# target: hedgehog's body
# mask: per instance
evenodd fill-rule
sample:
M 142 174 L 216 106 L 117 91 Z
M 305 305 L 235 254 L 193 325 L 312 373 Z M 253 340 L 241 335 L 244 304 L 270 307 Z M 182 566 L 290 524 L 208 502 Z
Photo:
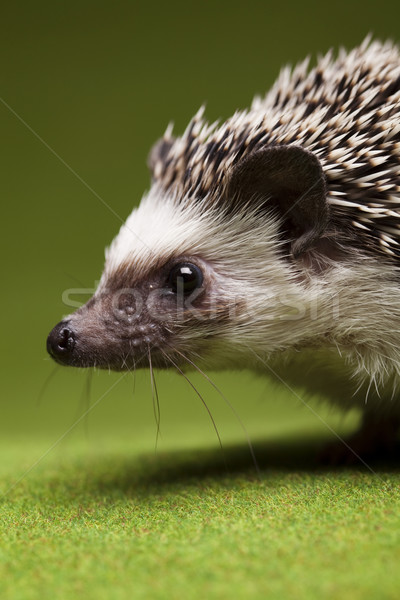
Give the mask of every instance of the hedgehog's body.
M 205 124 L 199 112 L 181 138 L 173 139 L 169 130 L 149 156 L 154 186 L 134 211 L 109 249 L 102 280 L 92 301 L 54 329 L 48 340 L 51 354 L 65 364 L 123 369 L 150 363 L 182 369 L 189 365 L 212 368 L 247 367 L 266 370 L 289 384 L 299 383 L 346 406 L 364 405 L 369 419 L 395 424 L 400 411 L 396 390 L 400 375 L 400 58 L 397 48 L 375 42 L 333 59 L 328 55 L 308 75 L 306 62 L 290 73 L 286 68 L 265 100 L 256 99 L 249 111 L 238 113 L 221 126 Z

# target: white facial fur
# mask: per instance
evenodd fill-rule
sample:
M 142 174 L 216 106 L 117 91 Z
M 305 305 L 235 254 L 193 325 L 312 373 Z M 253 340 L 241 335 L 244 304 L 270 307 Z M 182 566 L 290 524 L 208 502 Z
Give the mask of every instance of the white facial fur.
M 188 354 L 204 353 L 202 364 L 210 368 L 243 367 L 263 368 L 257 357 L 265 360 L 297 356 L 299 349 L 315 348 L 316 362 L 320 349 L 333 348 L 345 357 L 353 372 L 364 378 L 370 378 L 380 386 L 399 375 L 398 333 L 400 329 L 400 304 L 398 286 L 393 277 L 393 267 L 383 265 L 372 259 L 359 255 L 352 261 L 334 261 L 322 271 L 314 270 L 312 266 L 317 257 L 307 261 L 290 262 L 280 251 L 277 220 L 271 217 L 263 220 L 250 210 L 229 218 L 192 200 L 182 201 L 164 194 L 155 186 L 132 213 L 107 251 L 106 264 L 97 294 L 105 291 L 108 280 L 122 264 L 143 278 L 151 269 L 180 256 L 198 257 L 206 266 L 210 284 L 209 294 L 230 306 L 229 319 L 213 323 L 213 335 L 208 341 L 202 339 L 204 323 L 194 319 L 188 328 L 179 330 L 173 343 Z

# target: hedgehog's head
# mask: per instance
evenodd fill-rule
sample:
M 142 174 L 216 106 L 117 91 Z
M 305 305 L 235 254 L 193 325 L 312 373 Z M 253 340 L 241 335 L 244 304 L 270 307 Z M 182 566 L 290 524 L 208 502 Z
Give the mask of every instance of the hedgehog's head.
M 262 345 L 263 351 L 272 352 L 300 343 L 305 330 L 294 316 L 303 310 L 303 283 L 294 265 L 298 257 L 309 250 L 321 236 L 327 224 L 327 209 L 324 177 L 319 162 L 310 152 L 295 146 L 266 147 L 244 156 L 226 171 L 219 185 L 200 195 L 196 186 L 186 192 L 176 184 L 165 187 L 159 165 L 161 160 L 171 168 L 171 143 L 162 142 L 152 154 L 154 182 L 151 189 L 128 219 L 106 253 L 105 268 L 98 289 L 89 302 L 55 327 L 48 337 L 48 351 L 58 363 L 75 366 L 92 366 L 122 370 L 151 364 L 160 367 L 174 365 L 180 368 L 194 360 L 204 366 L 215 368 L 248 364 L 252 359 L 250 351 Z M 179 179 L 178 164 L 176 160 L 175 171 Z M 186 163 L 185 172 L 191 167 Z

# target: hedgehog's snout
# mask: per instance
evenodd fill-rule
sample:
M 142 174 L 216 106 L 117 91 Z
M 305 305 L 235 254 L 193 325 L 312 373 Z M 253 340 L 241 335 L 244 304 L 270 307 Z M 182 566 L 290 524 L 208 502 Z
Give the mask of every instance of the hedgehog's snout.
M 73 352 L 75 344 L 75 334 L 68 321 L 61 321 L 51 331 L 47 339 L 47 350 L 54 360 L 62 364 L 68 364 Z

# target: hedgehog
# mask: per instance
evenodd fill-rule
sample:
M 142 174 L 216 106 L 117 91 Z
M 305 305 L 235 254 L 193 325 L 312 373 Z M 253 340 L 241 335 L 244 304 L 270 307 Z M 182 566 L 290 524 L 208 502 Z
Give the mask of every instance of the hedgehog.
M 351 51 L 328 52 L 310 69 L 309 58 L 294 68 L 285 67 L 266 97 L 256 97 L 249 109 L 237 112 L 225 122 L 207 123 L 203 108 L 194 116 L 182 136 L 174 136 L 171 125 L 151 150 L 148 161 L 152 177 L 150 189 L 122 226 L 106 253 L 104 270 L 95 294 L 87 303 L 54 327 L 47 339 L 47 351 L 60 364 L 81 367 L 95 367 L 122 371 L 145 367 L 174 369 L 183 375 L 189 370 L 252 369 L 346 409 L 357 407 L 363 412 L 360 430 L 330 454 L 342 460 L 365 456 L 393 447 L 400 423 L 399 381 L 400 364 L 400 53 L 395 43 L 367 40 Z

